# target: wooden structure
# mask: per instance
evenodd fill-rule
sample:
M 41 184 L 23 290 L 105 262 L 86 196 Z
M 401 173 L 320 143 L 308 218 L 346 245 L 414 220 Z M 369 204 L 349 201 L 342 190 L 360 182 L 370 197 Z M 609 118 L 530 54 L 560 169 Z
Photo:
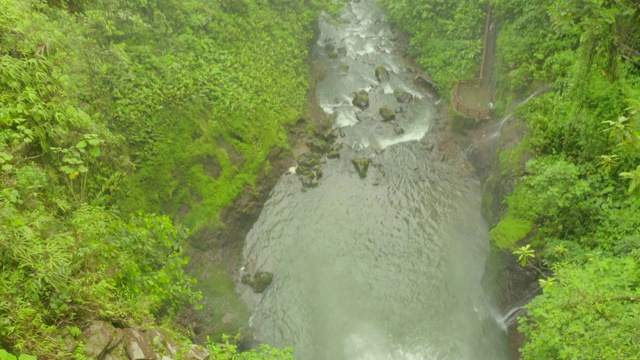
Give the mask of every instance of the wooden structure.
M 488 85 L 484 90 L 483 85 L 487 83 L 490 79 L 487 78 L 485 72 L 487 53 L 490 38 L 493 34 L 493 25 L 491 21 L 491 5 L 489 2 L 488 7 L 484 38 L 482 60 L 479 78 L 471 79 L 464 79 L 457 82 L 454 91 L 452 101 L 454 109 L 461 115 L 469 118 L 482 119 L 490 119 L 493 114 L 493 110 L 487 101 L 486 106 L 481 107 L 476 104 L 469 104 L 459 95 L 466 89 L 474 89 L 470 91 L 490 91 Z

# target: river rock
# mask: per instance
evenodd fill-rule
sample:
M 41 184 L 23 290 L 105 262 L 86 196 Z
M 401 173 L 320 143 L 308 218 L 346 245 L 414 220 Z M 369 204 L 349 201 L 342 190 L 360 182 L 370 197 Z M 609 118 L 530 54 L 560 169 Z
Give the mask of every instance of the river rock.
M 352 104 L 362 110 L 366 109 L 369 105 L 369 99 L 368 92 L 365 90 L 361 90 L 355 95 L 353 101 L 352 99 Z
M 341 47 L 337 49 L 337 51 L 340 56 L 345 56 L 347 52 L 347 48 L 345 47 Z
M 335 143 L 331 144 L 328 150 L 327 156 L 329 159 L 333 159 L 341 157 L 340 156 L 340 152 L 343 146 L 343 144 L 341 143 Z
M 242 277 L 242 283 L 251 287 L 255 293 L 261 293 L 265 291 L 272 282 L 273 278 L 273 274 L 269 272 L 258 271 L 251 277 L 248 273 Z
M 350 67 L 350 65 L 348 64 L 344 64 L 344 63 L 340 65 L 339 74 L 343 76 L 344 76 L 348 74 Z
M 394 124 L 394 132 L 398 135 L 400 135 L 405 133 L 405 130 L 398 124 Z
M 314 139 L 310 141 L 307 144 L 312 151 L 318 153 L 322 154 L 326 151 L 327 145 L 328 144 L 324 141 L 319 139 Z
M 311 168 L 318 164 L 318 160 L 317 157 L 310 153 L 303 153 L 305 154 L 301 154 L 298 158 L 298 168 L 304 168 L 300 170 L 302 170 L 305 168 Z
M 408 103 L 412 101 L 413 97 L 413 95 L 405 91 L 400 89 L 396 89 L 395 91 L 394 89 L 394 95 L 396 99 L 399 103 Z
M 337 50 L 334 50 L 330 52 L 329 51 L 328 56 L 330 59 L 334 59 L 338 58 L 339 54 Z
M 385 81 L 389 79 L 389 74 L 386 68 L 382 66 L 380 66 L 375 69 L 375 75 L 376 77 L 379 82 Z
M 384 105 L 379 109 L 379 113 L 382 117 L 384 122 L 387 122 L 395 119 L 395 113 L 393 109 L 386 105 Z
M 371 159 L 367 158 L 359 158 L 351 160 L 354 167 L 358 173 L 360 177 L 361 178 L 365 178 L 366 176 Z

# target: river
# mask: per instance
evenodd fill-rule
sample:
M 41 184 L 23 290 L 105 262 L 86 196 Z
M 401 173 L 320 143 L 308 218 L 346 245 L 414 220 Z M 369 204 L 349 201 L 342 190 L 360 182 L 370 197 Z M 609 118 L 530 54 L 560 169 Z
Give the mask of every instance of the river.
M 263 294 L 254 294 L 248 286 L 239 285 L 242 296 L 252 312 L 251 325 L 256 339 L 278 346 L 294 346 L 296 359 L 507 359 L 507 342 L 491 300 L 480 285 L 489 248 L 488 229 L 480 214 L 480 191 L 478 179 L 464 172 L 459 166 L 432 155 L 431 147 L 423 139 L 438 120 L 437 99 L 417 87 L 394 43 L 396 36 L 374 0 L 359 0 L 348 5 L 338 25 L 321 22 L 321 33 L 314 51 L 316 59 L 327 67 L 327 74 L 316 86 L 318 102 L 328 114 L 336 114 L 334 128 L 342 128 L 344 136 L 337 140 L 345 144 L 338 159 L 326 160 L 318 187 L 303 191 L 299 177 L 293 173 L 283 174 L 272 191 L 259 218 L 247 236 L 244 252 L 245 272 L 260 270 L 274 273 L 273 283 Z M 369 92 L 370 106 L 363 111 L 350 103 L 355 93 L 364 89 Z M 366 177 L 361 179 L 350 160 L 363 157 L 370 158 L 372 162 Z M 378 110 L 383 104 L 398 110 L 395 123 L 382 122 Z M 398 89 L 414 95 L 411 103 L 399 103 L 393 94 Z M 389 80 L 377 81 L 374 69 L 383 65 L 390 73 Z

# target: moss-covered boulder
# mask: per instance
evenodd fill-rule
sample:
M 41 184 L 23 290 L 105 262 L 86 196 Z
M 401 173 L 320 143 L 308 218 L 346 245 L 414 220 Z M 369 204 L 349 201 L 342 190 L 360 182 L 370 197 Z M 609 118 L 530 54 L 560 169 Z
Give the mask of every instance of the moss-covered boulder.
M 403 90 L 399 89 L 395 89 L 394 91 L 394 95 L 396 99 L 399 103 L 408 103 L 412 101 L 413 99 L 413 95 Z
M 361 178 L 365 178 L 367 174 L 368 169 L 371 162 L 371 159 L 367 158 L 359 158 L 351 160 L 354 167 L 358 173 L 360 177 Z
M 355 95 L 353 101 L 352 99 L 352 104 L 357 107 L 363 110 L 366 109 L 369 105 L 369 99 L 368 92 L 365 90 L 361 90 Z
M 375 69 L 375 74 L 376 78 L 379 82 L 386 81 L 389 79 L 389 75 L 388 71 L 385 67 L 381 66 L 380 66 Z
M 348 64 L 343 63 L 340 67 L 339 72 L 340 75 L 344 76 L 348 74 L 350 67 L 350 65 Z
M 260 293 L 264 292 L 273 281 L 273 274 L 269 272 L 258 271 L 252 276 L 246 273 L 242 278 L 242 283 L 251 287 L 255 293 Z
M 384 122 L 387 122 L 395 119 L 395 114 L 394 110 L 390 107 L 386 105 L 383 105 L 379 110 L 379 114 L 381 115 Z

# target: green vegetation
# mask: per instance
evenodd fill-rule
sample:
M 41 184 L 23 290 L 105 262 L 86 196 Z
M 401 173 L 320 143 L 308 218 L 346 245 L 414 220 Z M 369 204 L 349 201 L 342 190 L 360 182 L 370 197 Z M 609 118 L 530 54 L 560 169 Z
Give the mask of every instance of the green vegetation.
M 221 209 L 230 204 L 246 186 L 252 187 L 273 146 L 288 147 L 284 126 L 299 119 L 306 103 L 308 42 L 314 36 L 311 24 L 323 10 L 335 10 L 335 6 L 321 1 L 240 0 L 236 1 L 166 0 L 141 1 L 31 0 L 0 0 L 0 309 L 0 347 L 14 353 L 34 354 L 42 358 L 82 358 L 82 353 L 68 354 L 64 339 L 67 334 L 79 334 L 84 322 L 97 318 L 124 326 L 143 327 L 160 322 L 171 325 L 175 314 L 186 305 L 196 306 L 202 296 L 191 288 L 195 281 L 184 274 L 186 238 L 190 230 L 218 223 Z M 0 357 L 11 358 L 5 350 L 0 350 Z
M 503 203 L 501 220 L 491 231 L 492 244 L 498 249 L 515 253 L 521 265 L 534 268 L 540 274 L 543 293 L 527 305 L 528 315 L 520 320 L 520 329 L 527 340 L 521 351 L 523 359 L 619 359 L 636 357 L 640 352 L 640 333 L 637 328 L 640 282 L 638 269 L 640 265 L 640 71 L 640 60 L 622 56 L 621 43 L 640 48 L 640 11 L 637 0 L 540 0 L 494 0 L 492 4 L 498 33 L 496 74 L 498 85 L 496 110 L 503 111 L 517 99 L 522 99 L 547 85 L 549 91 L 516 108 L 514 116 L 518 127 L 530 130 L 518 146 L 499 154 L 499 170 L 490 178 L 492 183 L 505 185 L 508 178 L 516 177 L 515 190 Z M 439 83 L 450 85 L 460 78 L 473 77 L 472 69 L 480 64 L 482 7 L 487 2 L 469 1 L 455 2 L 424 0 L 410 2 L 381 0 L 392 18 L 412 35 L 411 51 Z M 497 208 L 491 204 L 492 196 L 485 194 L 485 210 L 490 213 Z
M 436 81 L 438 89 L 443 93 L 449 92 L 458 80 L 468 78 L 475 78 L 479 76 L 482 53 L 484 31 L 486 16 L 485 1 L 471 0 L 448 1 L 442 0 L 378 0 L 386 10 L 391 21 L 397 24 L 411 36 L 410 52 L 425 71 L 429 73 Z
M 600 359 L 628 358 L 640 353 L 640 333 L 637 329 L 639 280 L 640 204 L 637 191 L 640 156 L 639 129 L 640 70 L 636 64 L 622 58 L 618 45 L 625 36 L 640 37 L 637 3 L 630 1 L 548 1 L 536 2 L 518 1 L 495 1 L 494 6 L 503 20 L 498 39 L 498 75 L 500 98 L 504 101 L 530 93 L 546 84 L 551 90 L 517 109 L 517 118 L 531 129 L 524 142 L 528 148 L 523 152 L 535 157 L 526 163 L 524 170 L 515 169 L 520 176 L 513 192 L 506 200 L 508 214 L 491 232 L 518 233 L 519 226 L 513 219 L 525 219 L 533 224 L 533 230 L 522 242 L 509 244 L 525 266 L 531 266 L 541 271 L 543 293 L 527 305 L 528 316 L 520 319 L 520 328 L 527 340 L 521 351 L 524 359 Z M 510 163 L 501 160 L 502 167 L 517 166 L 520 158 Z

